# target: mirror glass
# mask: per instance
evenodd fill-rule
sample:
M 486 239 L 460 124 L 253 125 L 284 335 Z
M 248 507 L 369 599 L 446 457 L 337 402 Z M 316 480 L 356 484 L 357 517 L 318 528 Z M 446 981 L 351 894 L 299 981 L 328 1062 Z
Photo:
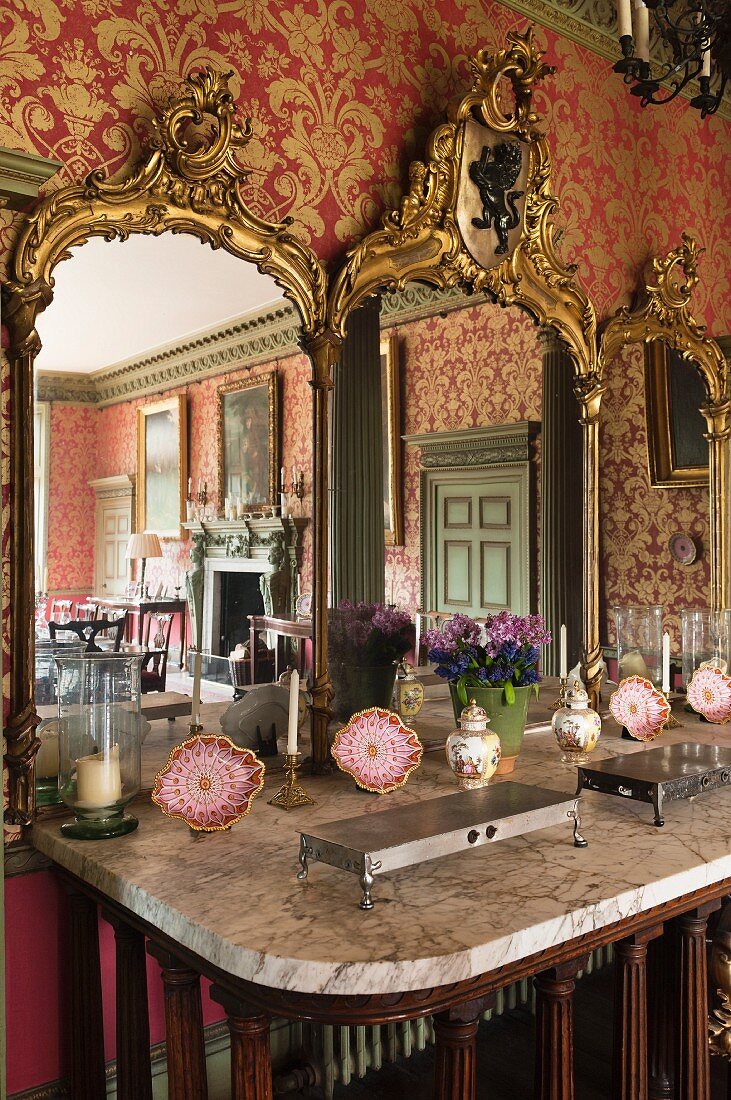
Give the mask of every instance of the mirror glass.
M 203 650 L 221 658 L 210 674 L 230 687 L 228 654 L 248 639 L 248 613 L 262 613 L 274 587 L 280 611 L 292 611 L 296 591 L 311 589 L 310 519 L 311 459 L 310 361 L 298 348 L 299 316 L 272 278 L 260 274 L 253 265 L 186 235 L 164 234 L 159 237 L 133 236 L 125 242 L 92 239 L 56 267 L 54 300 L 37 321 L 43 347 L 36 360 L 36 478 L 35 489 L 37 633 L 44 634 L 44 621 L 91 620 L 127 614 L 126 640 L 153 642 L 170 654 L 166 690 L 175 690 L 187 640 L 182 611 L 194 534 L 202 518 L 206 527 Z M 302 500 L 291 492 L 293 479 L 303 487 Z M 143 595 L 151 606 L 141 615 L 138 604 Z M 282 467 L 286 496 L 280 496 Z M 228 471 L 228 492 L 220 480 Z

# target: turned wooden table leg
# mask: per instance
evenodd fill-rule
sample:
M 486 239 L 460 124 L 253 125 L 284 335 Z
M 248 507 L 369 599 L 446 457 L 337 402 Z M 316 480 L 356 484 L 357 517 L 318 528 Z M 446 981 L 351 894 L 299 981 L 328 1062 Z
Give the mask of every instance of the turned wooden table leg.
M 435 1042 L 435 1079 L 434 1100 L 476 1100 L 476 1040 L 480 1016 L 495 1003 L 495 997 L 491 996 L 462 1004 L 434 1016 Z
M 223 1006 L 227 1014 L 231 1040 L 231 1100 L 272 1100 L 273 1094 L 270 1048 L 270 1018 L 254 1009 L 220 987 L 214 985 L 211 989 L 211 997 Z
M 146 950 L 160 963 L 165 996 L 166 1042 L 168 1070 L 168 1094 L 171 1100 L 206 1100 L 208 1095 L 200 984 L 199 975 L 165 949 L 150 942 Z
M 706 933 L 708 916 L 722 904 L 720 900 L 697 908 L 678 918 L 679 956 L 679 1027 L 675 1100 L 710 1100 L 710 1073 L 708 1035 L 708 1007 Z
M 75 1100 L 105 1100 L 106 1094 L 101 974 L 100 970 L 97 905 L 84 894 L 73 891 L 68 894 L 69 918 L 69 969 L 70 991 L 70 1068 L 71 1094 Z
M 103 916 L 114 928 L 116 947 L 116 1030 L 117 1052 L 117 1100 L 152 1100 L 152 1089 L 145 939 L 144 935 L 115 915 L 104 911 Z
M 586 957 L 558 965 L 537 975 L 534 981 L 536 992 L 536 1048 L 534 1100 L 574 1100 L 573 1048 L 573 996 L 576 975 L 586 962 Z
M 647 984 L 646 967 L 648 943 L 660 935 L 663 930 L 660 926 L 621 940 L 614 945 L 615 959 L 614 1022 L 612 1089 L 613 1100 L 648 1100 L 647 996 Z
M 672 921 L 665 927 L 662 935 L 648 945 L 647 972 L 648 998 L 648 1063 L 649 1069 L 648 1092 L 649 1100 L 672 1100 L 674 1093 L 676 1040 L 678 1029 L 677 946 L 677 928 Z

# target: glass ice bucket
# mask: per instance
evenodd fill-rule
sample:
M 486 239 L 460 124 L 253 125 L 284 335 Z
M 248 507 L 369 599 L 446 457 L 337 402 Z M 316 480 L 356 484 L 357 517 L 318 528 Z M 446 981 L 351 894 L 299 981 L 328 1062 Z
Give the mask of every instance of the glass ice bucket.
M 664 609 L 660 604 L 647 606 L 614 606 L 618 664 L 617 679 L 621 680 L 630 676 L 639 676 L 652 682 L 655 686 L 660 687 L 662 679 L 662 633 Z
M 85 652 L 80 656 L 58 656 L 59 746 L 59 793 L 62 800 L 75 814 L 75 822 L 62 825 L 62 832 L 76 839 L 103 839 L 123 835 L 137 829 L 138 821 L 133 815 L 124 813 L 124 808 L 139 791 L 141 779 L 141 669 L 144 653 Z
M 686 689 L 696 669 L 703 664 L 711 663 L 728 675 L 731 668 L 731 610 L 726 609 L 714 613 L 708 609 L 681 609 L 682 660 L 682 671 L 683 685 Z

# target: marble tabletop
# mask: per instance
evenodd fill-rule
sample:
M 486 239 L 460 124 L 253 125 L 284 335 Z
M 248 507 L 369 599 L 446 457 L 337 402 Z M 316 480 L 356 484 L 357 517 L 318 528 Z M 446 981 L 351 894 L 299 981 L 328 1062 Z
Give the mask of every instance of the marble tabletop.
M 457 790 L 440 744 L 453 725 L 445 693 L 436 688 L 416 725 L 427 747 L 422 765 L 399 792 L 380 797 L 359 791 L 343 774 L 302 779 L 317 805 L 289 812 L 266 805 L 282 782 L 281 759 L 268 761 L 265 787 L 250 815 L 228 832 L 194 837 L 185 824 L 165 818 L 144 792 L 132 807 L 141 824 L 134 834 L 105 842 L 82 842 L 60 836 L 61 815 L 41 816 L 33 831 L 34 844 L 48 857 L 218 968 L 264 986 L 303 992 L 347 995 L 415 990 L 467 979 L 731 877 L 731 789 L 667 804 L 665 828 L 655 829 L 651 806 L 587 791 L 582 799 L 582 831 L 590 843 L 586 850 L 573 848 L 570 827 L 558 826 L 377 877 L 373 911 L 358 909 L 359 888 L 356 877 L 323 864 L 312 864 L 307 882 L 297 881 L 299 828 L 311 830 L 319 823 L 381 811 Z M 576 770 L 562 765 L 555 742 L 544 726 L 528 732 L 512 779 L 573 794 L 576 786 Z M 144 774 L 148 783 L 172 746 L 186 735 L 184 723 L 163 723 L 146 741 Z M 726 744 L 728 730 L 704 724 L 680 711 L 683 728 L 665 732 L 655 745 L 688 740 Z M 643 744 L 622 740 L 612 719 L 605 719 L 602 740 L 592 759 L 647 750 Z M 204 708 L 204 728 L 218 732 L 218 707 Z

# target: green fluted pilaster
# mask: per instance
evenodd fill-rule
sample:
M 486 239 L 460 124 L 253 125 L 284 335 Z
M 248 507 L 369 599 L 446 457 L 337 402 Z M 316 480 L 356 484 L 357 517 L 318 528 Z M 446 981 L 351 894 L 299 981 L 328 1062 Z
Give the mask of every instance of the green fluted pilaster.
M 542 399 L 541 461 L 540 610 L 554 636 L 554 644 L 545 648 L 542 672 L 547 675 L 557 675 L 559 671 L 559 627 L 564 622 L 567 628 L 568 668 L 572 668 L 580 658 L 582 643 L 582 440 L 578 404 L 572 389 L 573 367 L 567 352 L 551 330 L 541 332 L 543 392 Z
M 333 607 L 342 599 L 384 602 L 384 535 L 382 425 L 380 355 L 379 300 L 372 299 L 351 314 L 340 361 L 335 367 L 332 415 L 331 482 L 331 598 Z

